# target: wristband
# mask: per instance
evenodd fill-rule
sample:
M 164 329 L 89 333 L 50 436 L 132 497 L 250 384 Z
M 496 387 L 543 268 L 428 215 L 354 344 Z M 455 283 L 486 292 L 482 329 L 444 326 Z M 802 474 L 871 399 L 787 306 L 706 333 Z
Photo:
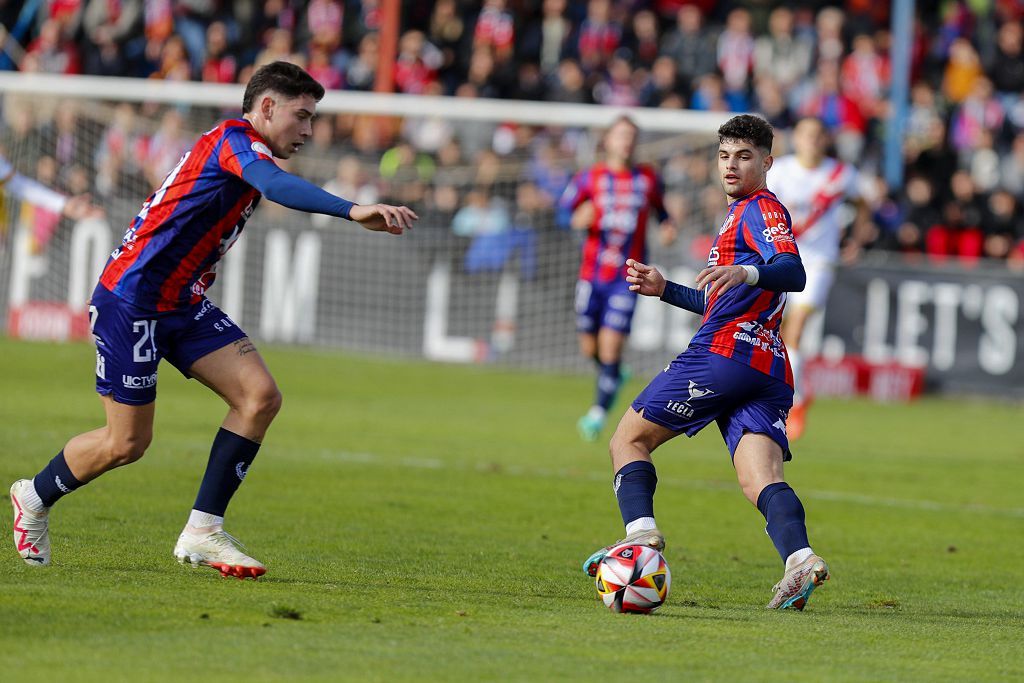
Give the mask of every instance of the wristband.
M 749 285 L 756 285 L 759 279 L 760 272 L 756 266 L 748 265 L 740 265 L 746 272 L 746 277 L 745 282 Z

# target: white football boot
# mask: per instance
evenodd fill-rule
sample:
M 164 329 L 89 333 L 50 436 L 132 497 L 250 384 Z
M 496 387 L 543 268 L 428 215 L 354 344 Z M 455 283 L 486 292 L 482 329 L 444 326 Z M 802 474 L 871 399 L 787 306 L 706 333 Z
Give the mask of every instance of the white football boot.
M 13 537 L 16 548 L 21 558 L 30 566 L 45 566 L 50 564 L 51 552 L 48 530 L 48 521 L 49 507 L 39 511 L 30 510 L 24 503 L 25 488 L 33 485 L 31 480 L 23 479 L 15 482 L 10 489 L 10 495 L 13 511 Z
M 813 591 L 831 577 L 828 567 L 823 559 L 816 555 L 811 555 L 805 561 L 785 572 L 782 580 L 773 587 L 775 595 L 766 607 L 770 609 L 790 609 L 803 610 Z
M 232 536 L 221 529 L 206 534 L 195 535 L 183 530 L 174 549 L 174 556 L 181 564 L 190 563 L 194 568 L 203 565 L 215 568 L 221 572 L 222 577 L 232 576 L 242 579 L 249 577 L 255 579 L 267 572 L 265 566 L 239 549 L 242 544 Z
M 665 549 L 665 537 L 657 528 L 653 529 L 639 530 L 619 540 L 612 544 L 594 552 L 584 561 L 582 567 L 584 573 L 591 577 L 596 576 L 598 567 L 602 560 L 612 549 L 625 544 L 632 544 L 648 546 L 660 552 Z

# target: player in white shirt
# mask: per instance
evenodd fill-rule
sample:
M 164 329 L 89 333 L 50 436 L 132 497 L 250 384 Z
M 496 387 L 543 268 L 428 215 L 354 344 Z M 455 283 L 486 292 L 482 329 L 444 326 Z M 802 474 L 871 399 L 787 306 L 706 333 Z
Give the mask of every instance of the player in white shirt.
M 781 334 L 788 351 L 794 375 L 795 390 L 794 403 L 787 421 L 787 434 L 790 439 L 797 439 L 803 431 L 806 412 L 810 397 L 802 391 L 802 364 L 799 347 L 805 325 L 811 314 L 824 308 L 834 279 L 834 268 L 839 258 L 841 238 L 849 216 L 842 208 L 847 200 L 863 206 L 858 190 L 858 175 L 855 168 L 836 159 L 826 156 L 829 140 L 827 131 L 822 121 L 816 118 L 804 118 L 797 122 L 792 135 L 794 153 L 777 158 L 767 175 L 767 186 L 790 211 L 798 247 L 807 274 L 807 282 L 804 291 L 789 293 Z
M 40 183 L 17 172 L 12 165 L 4 156 L 0 155 L 0 190 L 28 203 L 65 216 L 74 220 L 78 220 L 95 211 L 86 195 L 68 197 L 51 189 Z

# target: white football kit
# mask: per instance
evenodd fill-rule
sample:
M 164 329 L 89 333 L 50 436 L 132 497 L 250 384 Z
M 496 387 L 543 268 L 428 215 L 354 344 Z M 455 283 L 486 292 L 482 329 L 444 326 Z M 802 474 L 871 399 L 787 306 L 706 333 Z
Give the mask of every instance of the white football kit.
M 819 309 L 824 308 L 834 277 L 834 267 L 839 255 L 839 245 L 844 225 L 842 207 L 845 199 L 859 197 L 857 172 L 854 168 L 835 159 L 826 157 L 816 168 L 810 169 L 801 165 L 794 155 L 786 155 L 776 160 L 767 176 L 767 186 L 779 199 L 790 213 L 799 251 L 807 274 L 807 281 L 804 291 L 788 293 L 788 301 L 791 306 L 802 305 Z

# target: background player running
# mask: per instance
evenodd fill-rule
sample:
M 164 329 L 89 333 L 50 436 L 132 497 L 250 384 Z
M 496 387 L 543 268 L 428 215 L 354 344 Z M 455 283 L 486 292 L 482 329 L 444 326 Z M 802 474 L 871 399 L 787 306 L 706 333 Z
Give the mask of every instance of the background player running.
M 829 144 L 828 132 L 822 121 L 816 118 L 803 118 L 796 124 L 792 137 L 794 153 L 780 157 L 768 172 L 767 185 L 792 214 L 792 228 L 807 275 L 806 288 L 789 296 L 782 326 L 782 336 L 788 350 L 794 378 L 794 404 L 787 421 L 787 433 L 790 439 L 799 438 L 804 429 L 806 412 L 812 398 L 802 384 L 802 358 L 799 347 L 807 321 L 814 312 L 825 308 L 829 292 L 834 280 L 834 269 L 838 260 L 845 219 L 841 208 L 846 200 L 853 200 L 858 211 L 865 212 L 867 206 L 859 194 L 856 169 L 825 154 Z
M 778 330 L 787 292 L 803 288 L 805 277 L 786 209 L 765 186 L 765 174 L 771 165 L 772 129 L 763 119 L 744 114 L 731 119 L 719 129 L 718 166 L 722 184 L 732 204 L 710 252 L 706 268 L 697 275 L 698 290 L 667 281 L 656 268 L 630 259 L 627 278 L 632 290 L 703 315 L 702 323 L 687 349 L 654 378 L 625 412 L 609 444 L 614 470 L 614 487 L 627 534 L 624 539 L 591 555 L 584 563 L 584 570 L 593 576 L 602 557 L 616 544 L 630 542 L 663 549 L 665 539 L 654 523 L 653 502 L 657 479 L 651 455 L 658 446 L 683 433 L 690 437 L 715 420 L 731 453 L 741 490 L 767 519 L 767 531 L 786 565 L 768 608 L 803 608 L 813 589 L 829 577 L 827 565 L 809 547 L 802 506 L 794 491 L 783 481 L 783 461 L 791 458 L 784 422 L 793 397 L 791 369 Z
M 663 244 L 668 245 L 676 238 L 676 230 L 663 205 L 663 184 L 651 166 L 632 162 L 639 128 L 627 116 L 616 118 L 604 135 L 605 160 L 578 174 L 567 188 L 560 202 L 562 211 L 572 213 L 570 224 L 574 229 L 586 231 L 575 301 L 579 346 L 583 357 L 595 360 L 598 373 L 594 402 L 586 414 L 579 419 L 577 427 L 582 438 L 589 441 L 596 440 L 605 423 L 607 412 L 613 403 L 622 381 L 621 364 L 624 344 L 630 330 L 636 299 L 624 279 L 626 258 L 646 260 L 646 234 L 651 208 L 655 211 L 660 222 L 660 237 Z
M 354 205 L 278 168 L 272 157 L 290 158 L 310 136 L 316 106 L 325 89 L 299 67 L 278 61 L 257 70 L 244 92 L 243 118 L 224 121 L 200 137 L 145 203 L 107 263 L 91 299 L 90 316 L 97 348 L 96 385 L 106 412 L 106 426 L 74 437 L 33 479 L 18 480 L 10 489 L 14 513 L 14 540 L 20 556 L 30 565 L 48 565 L 51 558 L 48 524 L 49 509 L 60 498 L 111 469 L 141 459 L 152 438 L 158 362 L 164 357 L 187 377 L 195 377 L 224 399 L 230 408 L 213 443 L 208 465 L 189 519 L 173 551 L 178 561 L 215 567 L 225 575 L 257 577 L 265 572 L 264 565 L 242 552 L 222 529 L 226 507 L 246 474 L 281 403 L 281 395 L 259 352 L 242 329 L 204 295 L 214 280 L 218 261 L 237 239 L 262 196 L 294 209 L 352 219 L 369 229 L 401 234 L 417 217 L 408 207 Z

